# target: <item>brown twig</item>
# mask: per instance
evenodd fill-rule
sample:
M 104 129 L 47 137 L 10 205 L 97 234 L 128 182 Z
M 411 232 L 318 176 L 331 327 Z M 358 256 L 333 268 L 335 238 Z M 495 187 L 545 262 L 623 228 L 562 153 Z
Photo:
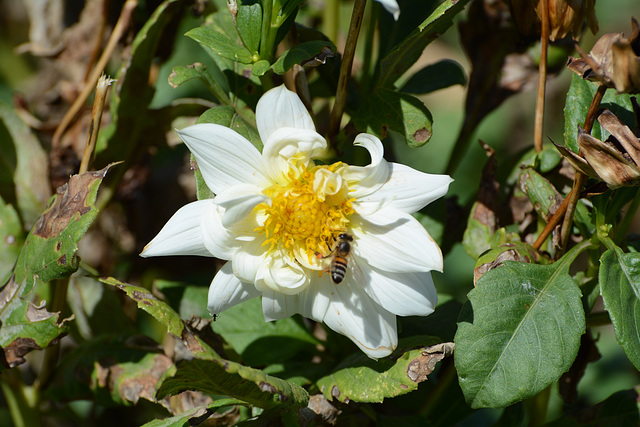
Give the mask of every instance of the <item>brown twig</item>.
M 547 72 L 547 57 L 549 37 L 549 17 L 548 2 L 545 0 L 540 2 L 542 15 L 541 20 L 541 47 L 537 96 L 535 115 L 534 140 L 534 145 L 536 153 L 541 152 L 543 147 L 543 129 L 544 121 L 545 99 Z
M 138 4 L 138 0 L 127 0 L 123 7 L 119 18 L 116 24 L 105 48 L 102 54 L 85 85 L 82 92 L 67 112 L 56 129 L 52 139 L 52 147 L 54 150 L 58 147 L 62 135 L 77 115 L 88 97 L 93 90 L 97 82 L 121 37 L 131 21 L 132 13 Z
M 114 80 L 102 74 L 97 84 L 91 119 L 89 133 L 83 154 L 79 171 L 80 174 L 88 171 L 89 164 L 94 152 L 98 134 L 105 101 L 108 88 Z

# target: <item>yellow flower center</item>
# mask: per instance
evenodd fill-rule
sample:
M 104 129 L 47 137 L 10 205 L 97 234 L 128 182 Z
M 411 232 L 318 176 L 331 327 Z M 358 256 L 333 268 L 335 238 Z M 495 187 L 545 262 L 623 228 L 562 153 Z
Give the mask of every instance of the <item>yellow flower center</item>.
M 272 201 L 271 206 L 265 204 L 259 205 L 257 209 L 264 209 L 265 217 L 264 225 L 256 230 L 266 234 L 265 245 L 270 245 L 269 251 L 282 250 L 294 259 L 303 264 L 318 265 L 313 260 L 326 255 L 331 251 L 331 246 L 337 235 L 347 229 L 349 217 L 354 211 L 352 205 L 353 199 L 347 199 L 347 184 L 336 171 L 345 165 L 339 162 L 329 166 L 315 166 L 308 170 L 303 167 L 297 170 L 292 170 L 289 175 L 290 181 L 285 185 L 276 184 L 263 191 Z

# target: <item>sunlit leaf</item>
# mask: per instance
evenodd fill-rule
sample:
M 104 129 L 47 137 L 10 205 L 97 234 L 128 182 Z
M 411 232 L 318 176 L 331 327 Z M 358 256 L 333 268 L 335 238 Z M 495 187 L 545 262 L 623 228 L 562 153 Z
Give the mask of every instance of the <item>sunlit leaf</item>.
M 427 375 L 434 369 L 436 363 L 445 356 L 444 352 L 425 353 L 425 349 L 440 342 L 439 338 L 428 336 L 421 336 L 401 341 L 397 349 L 392 356 L 375 361 L 362 354 L 357 354 L 346 359 L 337 367 L 333 373 L 320 379 L 317 383 L 318 387 L 329 400 L 337 399 L 342 402 L 354 401 L 359 402 L 373 402 L 380 403 L 385 399 L 405 394 L 417 389 L 419 383 L 427 379 Z
M 203 26 L 192 29 L 185 34 L 205 46 L 217 54 L 224 58 L 239 62 L 245 64 L 249 64 L 253 62 L 253 54 L 246 48 L 236 43 L 227 36 L 208 26 Z
M 352 113 L 353 120 L 357 128 L 362 131 L 374 134 L 380 138 L 385 138 L 389 129 L 404 135 L 409 146 L 420 147 L 428 142 L 432 134 L 432 116 L 426 106 L 418 99 L 411 95 L 384 89 L 380 89 L 373 93 L 358 110 Z
M 262 26 L 262 5 L 258 2 L 252 3 L 238 3 L 238 12 L 236 17 L 237 29 L 240 36 L 244 44 L 250 52 L 255 53 L 259 51 Z
M 277 378 L 266 375 L 262 371 L 240 365 L 234 362 L 225 360 L 212 360 L 208 361 L 195 359 L 177 363 L 177 370 L 173 376 L 164 380 L 157 393 L 157 398 L 161 399 L 170 394 L 174 395 L 185 390 L 197 390 L 218 395 L 224 395 L 237 398 L 256 406 L 266 408 L 282 405 L 307 406 L 309 397 L 308 393 L 300 387 Z
M 601 293 L 605 307 L 608 312 L 614 327 L 614 331 L 618 342 L 623 348 L 628 357 L 635 367 L 640 369 L 640 316 L 640 253 L 623 253 L 620 248 L 608 249 L 601 258 L 599 280 Z
M 214 96 L 220 100 L 220 102 L 229 102 L 228 94 L 224 87 L 228 87 L 228 83 L 224 86 L 219 83 L 208 70 L 204 64 L 197 62 L 190 65 L 174 67 L 172 72 L 169 77 L 169 84 L 175 88 L 191 80 L 196 79 L 200 80 Z
M 567 272 L 572 259 L 566 257 L 549 266 L 509 262 L 484 274 L 475 287 L 468 295 L 469 300 L 462 310 L 455 339 L 456 346 L 455 361 L 461 387 L 469 404 L 474 408 L 485 407 L 503 407 L 535 395 L 555 381 L 571 366 L 579 348 L 580 336 L 585 332 L 585 320 L 580 289 Z

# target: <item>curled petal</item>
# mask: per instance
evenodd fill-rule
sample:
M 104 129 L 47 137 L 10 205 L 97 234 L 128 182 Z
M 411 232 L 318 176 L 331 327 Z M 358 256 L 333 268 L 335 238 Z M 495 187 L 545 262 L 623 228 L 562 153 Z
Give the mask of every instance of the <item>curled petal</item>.
M 201 219 L 205 211 L 209 209 L 213 206 L 213 202 L 210 198 L 209 200 L 202 200 L 190 203 L 184 206 L 173 215 L 154 239 L 150 243 L 146 245 L 143 251 L 140 255 L 143 257 L 166 256 L 171 255 L 187 255 L 212 256 L 212 254 L 207 248 L 204 242 L 201 227 Z
M 288 295 L 269 289 L 264 292 L 262 298 L 262 303 L 264 318 L 268 321 L 286 318 L 298 313 L 303 316 L 319 322 L 322 322 L 331 301 L 331 296 L 333 283 L 329 283 L 328 276 L 325 276 L 326 279 L 320 284 L 321 279 L 316 278 L 312 278 L 310 286 L 298 294 L 292 295 Z
M 264 169 L 260 153 L 248 140 L 229 128 L 215 124 L 196 124 L 177 132 L 194 156 L 207 186 L 216 194 L 220 193 L 230 186 L 245 183 L 253 184 L 263 188 L 269 184 L 263 173 Z
M 347 282 L 343 282 L 339 286 L 335 286 L 330 305 L 323 320 L 331 329 L 348 337 L 364 352 L 370 357 L 375 359 L 389 355 L 397 347 L 397 340 L 396 317 L 374 302 L 362 289 Z
M 290 263 L 277 251 L 268 256 L 257 271 L 255 285 L 260 291 L 264 292 L 268 289 L 291 295 L 298 293 L 304 289 L 308 284 L 309 280 L 304 269 L 296 263 Z
M 349 196 L 358 199 L 376 191 L 387 181 L 389 174 L 389 165 L 383 157 L 384 150 L 381 141 L 376 137 L 371 134 L 358 134 L 353 145 L 365 147 L 369 151 L 371 158 L 371 164 L 363 167 L 357 166 L 348 166 L 342 173 L 343 178 L 347 180 L 350 189 Z
M 217 273 L 210 286 L 208 296 L 208 310 L 213 315 L 221 312 L 233 306 L 252 298 L 259 296 L 259 293 L 253 284 L 242 282 L 233 274 L 231 262 L 227 262 Z
M 352 220 L 352 226 L 351 231 L 354 238 L 354 249 L 358 256 L 368 264 L 384 271 L 397 273 L 438 270 L 442 271 L 443 261 L 441 250 L 421 224 L 410 215 L 393 208 L 384 208 L 370 215 L 353 215 Z
M 263 158 L 268 171 L 268 175 L 272 181 L 282 184 L 286 184 L 291 179 L 289 175 L 292 167 L 309 166 L 311 159 L 317 157 L 326 150 L 327 144 L 325 139 L 314 130 L 304 130 L 292 128 L 281 128 L 272 132 L 268 140 L 264 140 Z
M 240 243 L 236 239 L 238 233 L 223 226 L 222 221 L 224 210 L 223 208 L 211 202 L 209 207 L 204 211 L 201 220 L 202 239 L 209 252 L 219 259 L 229 260 L 235 252 Z
M 266 147 L 266 143 L 271 137 L 274 132 L 281 128 L 292 128 L 300 130 L 304 130 L 315 131 L 315 126 L 311 117 L 304 105 L 297 95 L 293 92 L 289 91 L 283 84 L 266 92 L 260 99 L 256 108 L 256 118 L 257 126 L 261 139 Z
M 409 214 L 413 213 L 446 194 L 453 179 L 447 175 L 429 174 L 418 171 L 408 166 L 396 163 L 389 163 L 390 172 L 388 180 L 375 192 L 357 200 L 357 211 L 370 212 L 377 210 L 382 207 L 393 207 Z
M 394 273 L 385 272 L 371 267 L 367 272 L 371 280 L 364 282 L 364 289 L 371 298 L 389 312 L 401 316 L 425 316 L 432 313 L 437 303 L 437 293 L 430 272 Z
M 224 209 L 224 213 L 222 219 L 222 226 L 228 227 L 242 220 L 258 205 L 262 203 L 269 203 L 270 199 L 262 193 L 262 188 L 256 186 L 251 184 L 239 184 L 228 188 L 215 198 L 215 203 Z
M 241 250 L 236 251 L 232 258 L 233 272 L 240 280 L 251 283 L 255 283 L 257 274 L 260 267 L 266 260 L 267 254 L 263 245 L 265 239 L 262 237 L 246 243 L 242 246 Z

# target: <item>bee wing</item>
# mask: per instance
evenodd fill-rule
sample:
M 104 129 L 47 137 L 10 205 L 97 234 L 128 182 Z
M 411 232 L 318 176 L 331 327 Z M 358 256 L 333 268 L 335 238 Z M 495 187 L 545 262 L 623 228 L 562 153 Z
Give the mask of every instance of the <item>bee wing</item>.
M 355 256 L 354 257 L 352 253 L 347 256 L 348 261 L 349 271 L 348 275 L 351 276 L 351 281 L 356 284 L 360 286 L 364 286 L 367 281 L 365 275 L 360 267 L 358 262 Z M 361 259 L 360 262 L 364 262 Z

